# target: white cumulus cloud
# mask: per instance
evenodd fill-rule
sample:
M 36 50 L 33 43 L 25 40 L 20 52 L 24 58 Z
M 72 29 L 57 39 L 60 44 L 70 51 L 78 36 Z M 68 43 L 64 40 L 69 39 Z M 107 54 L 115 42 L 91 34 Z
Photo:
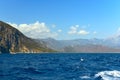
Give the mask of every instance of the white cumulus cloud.
M 37 21 L 37 22 L 30 24 L 18 24 L 20 25 L 13 23 L 8 23 L 19 30 L 27 36 L 33 38 L 45 38 L 50 37 L 54 38 L 58 36 L 57 32 L 53 32 L 47 27 L 45 23 L 41 22 L 43 23 L 41 23 Z
M 89 32 L 84 30 L 81 30 L 77 33 L 80 35 L 85 35 L 89 34 Z
M 79 27 L 73 26 L 69 29 L 71 30 L 67 33 L 72 34 L 76 34 L 77 32 L 77 28 Z
M 59 28 L 58 32 L 62 32 L 61 28 L 60 30 Z
M 71 29 L 68 31 L 68 35 L 69 34 L 81 35 L 85 35 L 89 34 L 89 32 L 85 30 L 81 29 L 79 29 L 79 25 L 76 25 L 69 28 Z

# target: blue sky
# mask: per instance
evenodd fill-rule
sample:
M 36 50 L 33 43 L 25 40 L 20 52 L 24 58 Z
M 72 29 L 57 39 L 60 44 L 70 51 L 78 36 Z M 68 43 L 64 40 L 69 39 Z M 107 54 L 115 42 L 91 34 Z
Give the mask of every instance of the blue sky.
M 26 35 L 30 37 L 37 38 L 41 38 L 52 37 L 58 39 L 67 39 L 86 38 L 106 38 L 112 36 L 120 31 L 120 0 L 0 0 L 0 20 L 4 21 L 9 23 L 20 30 L 21 31 Z

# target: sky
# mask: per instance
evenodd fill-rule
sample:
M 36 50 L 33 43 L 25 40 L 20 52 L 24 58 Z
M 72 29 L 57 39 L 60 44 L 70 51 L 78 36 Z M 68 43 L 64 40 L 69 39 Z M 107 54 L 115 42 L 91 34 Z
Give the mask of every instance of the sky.
M 120 35 L 120 0 L 0 0 L 0 20 L 8 23 L 18 29 L 22 32 L 27 36 L 33 38 L 48 38 L 63 39 L 78 39 L 82 38 L 86 39 L 99 38 L 101 39 L 110 37 Z

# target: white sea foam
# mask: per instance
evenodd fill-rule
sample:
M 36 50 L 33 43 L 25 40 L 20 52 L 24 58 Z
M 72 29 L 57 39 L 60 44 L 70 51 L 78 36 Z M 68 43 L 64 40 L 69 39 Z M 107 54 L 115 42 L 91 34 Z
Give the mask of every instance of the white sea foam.
M 80 76 L 81 79 L 89 79 L 91 77 L 87 76 Z
M 120 80 L 120 71 L 114 70 L 112 71 L 103 71 L 96 74 L 95 73 L 95 78 L 101 77 L 102 79 L 103 80 Z
M 83 57 L 82 59 L 81 57 L 80 61 L 84 61 Z

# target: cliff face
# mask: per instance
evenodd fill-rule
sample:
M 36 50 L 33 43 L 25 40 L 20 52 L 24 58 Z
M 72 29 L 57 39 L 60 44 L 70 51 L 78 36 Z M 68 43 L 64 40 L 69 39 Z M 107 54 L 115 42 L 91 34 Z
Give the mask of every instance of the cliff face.
M 23 52 L 47 52 L 52 51 L 51 49 L 47 48 L 44 44 L 38 43 L 34 40 L 30 38 L 27 37 L 19 31 L 8 24 L 4 23 L 5 22 L 0 21 L 0 53 L 8 53 Z

